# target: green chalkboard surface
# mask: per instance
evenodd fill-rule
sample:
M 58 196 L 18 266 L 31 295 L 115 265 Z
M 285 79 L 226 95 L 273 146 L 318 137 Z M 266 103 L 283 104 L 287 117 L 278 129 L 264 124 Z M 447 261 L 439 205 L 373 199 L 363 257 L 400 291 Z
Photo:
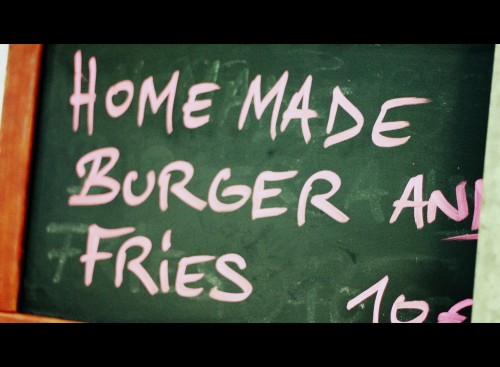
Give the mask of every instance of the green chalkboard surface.
M 20 312 L 86 321 L 113 322 L 427 322 L 470 320 L 478 221 L 482 189 L 482 175 L 494 46 L 468 45 L 50 45 L 44 50 L 20 301 Z

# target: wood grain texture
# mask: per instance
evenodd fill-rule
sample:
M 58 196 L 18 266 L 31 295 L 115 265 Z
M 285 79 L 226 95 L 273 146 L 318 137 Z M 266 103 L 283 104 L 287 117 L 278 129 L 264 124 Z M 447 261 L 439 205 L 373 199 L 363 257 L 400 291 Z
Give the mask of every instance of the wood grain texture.
M 13 313 L 8 313 L 0 312 L 0 323 L 58 323 L 63 322 L 72 323 L 75 321 L 70 321 L 46 317 L 30 315 L 25 314 Z
M 2 215 L 0 223 L 0 311 L 7 312 L 16 312 L 20 282 L 22 252 L 30 167 L 36 105 L 40 70 L 42 45 L 11 45 L 9 50 L 2 119 L 0 127 L 0 211 Z M 22 316 L 9 315 L 9 320 L 13 318 Z M 7 319 L 2 315 L 0 321 Z

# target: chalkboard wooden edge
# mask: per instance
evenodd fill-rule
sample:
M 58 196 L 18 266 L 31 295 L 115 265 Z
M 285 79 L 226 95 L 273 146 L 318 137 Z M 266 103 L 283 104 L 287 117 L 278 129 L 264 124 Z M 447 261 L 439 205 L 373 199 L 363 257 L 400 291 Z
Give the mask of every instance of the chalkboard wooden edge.
M 24 314 L 19 313 L 15 312 L 14 313 L 0 312 L 0 323 L 58 323 L 62 322 L 73 323 L 77 323 L 76 321 L 64 320 L 54 318 L 39 316 Z
M 18 314 L 18 299 L 20 286 L 21 268 L 23 249 L 24 231 L 27 203 L 32 146 L 38 93 L 38 87 L 41 67 L 42 45 L 38 44 L 24 45 L 16 45 L 12 44 L 9 48 L 2 117 L 0 128 L 0 209 L 2 216 L 0 223 L 0 322 L 48 322 L 54 319 Z

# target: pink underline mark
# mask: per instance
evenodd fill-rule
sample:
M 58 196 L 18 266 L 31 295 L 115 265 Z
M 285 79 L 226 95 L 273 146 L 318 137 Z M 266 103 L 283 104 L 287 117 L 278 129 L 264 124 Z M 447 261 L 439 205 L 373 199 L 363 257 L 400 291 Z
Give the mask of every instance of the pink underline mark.
M 468 234 L 457 236 L 445 238 L 442 240 L 446 241 L 450 241 L 457 240 L 455 241 L 473 240 L 477 240 L 478 238 L 478 234 L 476 233 L 474 234 Z

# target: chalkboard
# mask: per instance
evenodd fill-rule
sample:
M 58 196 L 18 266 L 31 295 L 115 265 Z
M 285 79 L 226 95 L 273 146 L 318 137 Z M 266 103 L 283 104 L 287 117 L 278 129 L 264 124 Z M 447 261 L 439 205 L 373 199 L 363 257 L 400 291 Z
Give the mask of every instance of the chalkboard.
M 50 45 L 44 49 L 20 300 L 20 312 L 75 320 L 102 322 L 469 322 L 471 311 L 477 231 L 482 189 L 482 176 L 494 45 L 201 45 Z

